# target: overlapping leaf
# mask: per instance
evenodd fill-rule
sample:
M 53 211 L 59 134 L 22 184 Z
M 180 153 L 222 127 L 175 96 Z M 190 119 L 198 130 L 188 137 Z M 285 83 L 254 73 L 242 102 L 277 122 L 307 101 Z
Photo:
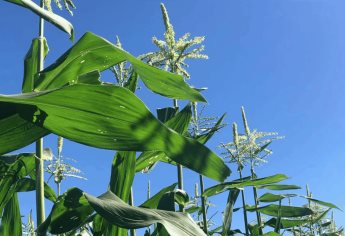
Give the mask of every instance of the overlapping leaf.
M 10 104 L 16 108 L 21 117 L 56 134 L 80 143 L 100 148 L 127 151 L 147 151 L 158 150 L 163 151 L 173 160 L 197 172 L 216 180 L 222 181 L 230 174 L 230 170 L 218 156 L 197 141 L 184 137 L 167 128 L 152 115 L 140 99 L 127 89 L 115 86 L 78 84 L 54 90 L 13 96 L 0 96 L 0 103 Z
M 264 214 L 272 216 L 278 217 L 278 213 L 280 217 L 299 217 L 306 216 L 314 214 L 314 212 L 309 208 L 305 207 L 283 206 L 272 204 L 269 205 L 257 208 L 254 207 L 256 206 L 246 206 L 246 210 L 249 211 L 253 212 L 254 211 L 258 211 Z
M 288 177 L 282 174 L 277 174 L 275 175 L 263 178 L 260 178 L 252 180 L 235 181 L 222 183 L 211 187 L 205 190 L 204 194 L 202 194 L 206 197 L 209 197 L 223 192 L 230 189 L 235 188 L 241 188 L 249 186 L 259 186 L 265 184 L 276 183 L 284 180 Z
M 163 71 L 148 65 L 139 60 L 127 52 L 119 48 L 102 38 L 91 33 L 86 33 L 78 42 L 53 64 L 45 69 L 40 75 L 35 87 L 38 91 L 57 88 L 68 84 L 75 83 L 80 75 L 88 73 L 96 70 L 101 71 L 105 70 L 114 65 L 126 60 L 131 62 L 134 71 L 140 78 L 148 88 L 154 92 L 170 98 L 195 101 L 205 101 L 202 95 L 196 90 L 192 88 L 184 81 L 182 77 L 168 72 Z
M 62 195 L 54 206 L 47 220 L 38 228 L 38 232 L 43 233 L 48 231 L 53 234 L 65 233 L 74 229 L 81 225 L 88 220 L 93 211 L 95 211 L 110 223 L 120 227 L 130 229 L 146 227 L 156 223 L 162 224 L 169 233 L 170 235 L 179 236 L 198 236 L 205 235 L 199 227 L 187 214 L 144 208 L 130 206 L 124 202 L 111 192 L 109 191 L 97 198 L 91 195 L 83 193 L 80 189 L 74 188 L 69 190 L 63 195 Z

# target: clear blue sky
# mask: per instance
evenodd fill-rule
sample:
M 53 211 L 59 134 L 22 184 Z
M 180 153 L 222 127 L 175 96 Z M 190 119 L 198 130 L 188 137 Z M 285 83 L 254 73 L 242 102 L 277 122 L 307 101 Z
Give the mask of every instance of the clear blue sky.
M 345 191 L 343 187 L 345 176 L 345 143 L 344 134 L 345 100 L 344 96 L 345 82 L 345 2 L 340 0 L 267 0 L 259 1 L 197 0 L 191 1 L 175 0 L 165 2 L 177 36 L 189 31 L 194 36 L 205 35 L 206 52 L 211 59 L 205 61 L 190 62 L 191 85 L 209 88 L 205 95 L 209 103 L 206 114 L 217 115 L 227 112 L 226 123 L 241 122 L 240 107 L 245 106 L 250 126 L 261 131 L 275 131 L 284 136 L 284 140 L 278 141 L 272 146 L 274 153 L 269 159 L 269 163 L 256 170 L 261 177 L 282 172 L 292 178 L 287 183 L 303 186 L 309 184 L 314 197 L 332 202 L 345 210 Z M 142 1 L 76 1 L 77 9 L 74 17 L 61 13 L 73 23 L 77 40 L 87 31 L 91 31 L 113 42 L 118 34 L 125 49 L 136 56 L 156 49 L 151 42 L 152 35 L 161 38 L 164 29 L 158 0 Z M 23 59 L 32 39 L 38 34 L 37 17 L 30 12 L 5 2 L 0 1 L 0 25 L 2 33 L 0 39 L 0 94 L 11 94 L 20 92 L 23 71 Z M 90 194 L 98 195 L 106 190 L 110 173 L 110 164 L 114 153 L 110 151 L 103 151 L 66 141 L 63 155 L 77 160 L 76 166 L 83 170 L 87 181 L 69 180 L 63 184 L 63 190 L 76 185 Z M 135 201 L 140 204 L 146 197 L 146 184 L 150 178 L 153 193 L 175 181 L 175 168 L 161 164 L 149 175 L 137 174 L 135 181 Z M 46 31 L 50 52 L 46 64 L 50 64 L 60 55 L 72 45 L 67 36 L 50 25 L 46 25 Z M 154 113 L 155 108 L 171 105 L 171 101 L 157 95 L 141 92 L 140 96 Z M 232 138 L 231 127 L 227 126 L 208 144 L 214 151 L 221 153 L 216 147 L 220 142 L 228 142 Z M 25 194 L 21 195 L 22 214 L 26 216 L 34 205 L 34 194 Z M 185 177 L 187 186 L 193 196 L 193 184 L 198 181 L 198 176 L 188 171 Z M 226 194 L 211 200 L 218 208 L 217 222 L 220 218 Z M 338 226 L 344 226 L 345 219 L 344 212 L 334 211 Z M 49 136 L 45 145 L 55 148 L 55 137 Z M 234 225 L 240 226 L 241 214 L 237 213 Z M 231 166 L 233 173 L 230 179 L 237 178 L 235 167 Z M 104 79 L 111 80 L 110 73 L 104 73 Z M 34 147 L 28 147 L 24 151 L 32 151 Z M 207 187 L 215 183 L 207 180 Z

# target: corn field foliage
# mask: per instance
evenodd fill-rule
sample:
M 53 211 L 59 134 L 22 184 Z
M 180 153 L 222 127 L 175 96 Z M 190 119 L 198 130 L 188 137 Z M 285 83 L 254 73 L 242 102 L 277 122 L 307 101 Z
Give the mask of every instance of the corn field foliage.
M 332 211 L 340 209 L 334 204 L 315 198 L 307 186 L 305 195 L 297 194 L 295 190 L 302 188 L 287 181 L 288 177 L 280 173 L 273 173 L 269 176 L 257 176 L 256 169 L 264 166 L 272 152 L 270 148 L 271 143 L 284 138 L 273 132 L 263 132 L 250 128 L 243 106 L 241 124 L 232 123 L 233 139 L 219 144 L 222 155 L 217 154 L 204 145 L 223 128 L 225 115 L 218 117 L 204 117 L 203 112 L 206 99 L 202 94 L 203 89 L 195 89 L 186 82 L 190 77 L 187 61 L 191 59 L 208 59 L 207 55 L 203 53 L 205 36 L 193 37 L 188 33 L 177 39 L 166 8 L 161 4 L 165 32 L 161 40 L 154 36 L 152 40 L 158 51 L 145 53 L 137 58 L 125 51 L 119 38 L 113 43 L 91 32 L 86 33 L 52 64 L 42 68 L 42 63 L 48 52 L 48 44 L 43 31 L 43 21 L 49 22 L 64 32 L 73 40 L 74 29 L 71 23 L 53 12 L 52 4 L 71 13 L 75 6 L 71 0 L 42 1 L 40 5 L 30 0 L 4 0 L 31 11 L 41 19 L 41 35 L 33 39 L 24 61 L 25 66 L 22 84 L 22 93 L 17 95 L 0 95 L 0 215 L 0 236 L 37 235 L 95 235 L 132 236 L 138 233 L 136 229 L 143 228 L 146 236 L 155 235 L 189 236 L 214 235 L 344 235 L 342 228 L 337 227 Z M 81 170 L 75 167 L 73 161 L 62 156 L 64 138 L 95 148 L 114 150 L 114 155 L 108 189 L 104 189 L 104 194 L 97 196 L 74 187 L 61 194 L 60 184 L 69 177 L 85 179 Z M 179 165 L 194 171 L 200 178 L 200 183 L 196 184 L 193 196 L 185 190 L 177 187 L 177 183 L 169 183 L 167 187 L 152 195 L 148 184 L 148 200 L 134 206 L 132 184 L 137 172 L 149 172 L 158 162 L 166 162 L 173 166 Z M 53 207 L 43 221 L 34 219 L 31 213 L 27 216 L 28 222 L 22 222 L 18 192 L 34 191 L 53 203 Z M 144 84 L 143 88 L 173 100 L 176 106 L 178 100 L 189 101 L 182 110 L 175 106 L 158 109 L 154 115 L 136 94 L 139 80 Z M 39 148 L 31 153 L 20 153 L 16 151 L 39 140 L 49 134 L 56 134 L 58 155 L 53 154 L 51 150 Z M 212 205 L 212 197 L 220 194 L 227 200 L 224 209 L 219 209 L 220 215 L 210 215 L 209 210 Z M 46 171 L 54 181 L 57 191 L 45 182 L 39 187 L 39 170 Z M 115 83 L 106 83 L 101 80 L 102 71 L 112 71 Z M 44 199 L 37 198 L 37 211 L 45 212 Z M 215 186 L 204 186 L 204 177 L 219 181 Z M 304 199 L 305 205 L 293 205 L 296 198 Z M 243 224 L 239 226 L 233 223 L 233 217 L 243 220 Z M 42 168 L 38 159 L 46 163 Z

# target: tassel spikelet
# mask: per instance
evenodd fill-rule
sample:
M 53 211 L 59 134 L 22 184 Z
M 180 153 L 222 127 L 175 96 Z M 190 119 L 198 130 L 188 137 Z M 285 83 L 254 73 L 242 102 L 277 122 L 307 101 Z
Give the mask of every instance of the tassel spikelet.
M 175 32 L 172 24 L 171 24 L 167 10 L 163 2 L 161 5 L 161 9 L 163 17 L 164 26 L 165 26 L 164 40 L 161 40 L 154 36 L 152 39 L 153 44 L 157 46 L 158 50 L 157 52 L 150 52 L 143 55 L 139 56 L 140 59 L 151 65 L 165 70 L 173 73 L 177 73 L 187 79 L 190 78 L 190 74 L 187 72 L 188 64 L 184 63 L 186 59 L 208 59 L 207 55 L 201 53 L 206 48 L 202 45 L 199 45 L 205 40 L 204 36 L 199 37 L 195 37 L 190 40 L 190 33 L 183 34 L 183 36 L 176 40 L 175 36 Z
M 63 0 L 63 4 L 65 9 L 72 15 L 73 15 L 73 13 L 71 9 L 76 9 L 76 7 L 73 2 L 72 0 Z M 44 0 L 44 5 L 47 10 L 52 12 L 52 0 Z M 62 7 L 61 0 L 54 0 L 56 6 L 61 10 L 62 10 Z

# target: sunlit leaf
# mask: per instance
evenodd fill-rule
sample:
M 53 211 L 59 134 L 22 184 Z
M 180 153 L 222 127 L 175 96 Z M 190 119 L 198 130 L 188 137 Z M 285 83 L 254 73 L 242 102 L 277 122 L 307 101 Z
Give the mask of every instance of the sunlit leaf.
M 144 202 L 144 203 L 139 206 L 145 208 L 157 209 L 159 202 L 163 195 L 168 192 L 173 191 L 177 185 L 177 183 L 175 183 L 171 185 L 164 188 L 157 193 L 149 199 Z
M 314 212 L 309 208 L 305 207 L 283 206 L 272 204 L 269 205 L 257 208 L 254 207 L 256 206 L 246 206 L 246 210 L 251 212 L 258 211 L 264 214 L 277 217 L 279 208 L 280 208 L 280 216 L 283 217 L 300 217 L 314 214 Z
M 45 69 L 40 75 L 38 80 L 35 85 L 35 89 L 40 91 L 44 90 L 57 88 L 69 84 L 75 83 L 80 75 L 88 73 L 97 70 L 101 72 L 116 64 L 120 63 L 126 60 L 131 62 L 133 70 L 140 78 L 148 88 L 154 92 L 170 98 L 195 101 L 205 101 L 201 94 L 196 90 L 192 88 L 184 81 L 182 77 L 174 74 L 157 69 L 144 63 L 120 48 L 102 38 L 91 33 L 86 33 L 78 42 L 53 64 Z
M 43 52 L 44 58 L 47 54 L 49 49 L 48 48 L 47 42 L 45 38 L 39 39 L 41 38 L 36 38 L 32 40 L 32 42 L 30 48 L 27 53 L 24 60 L 24 77 L 23 81 L 22 90 L 23 93 L 32 92 L 34 88 L 34 84 L 35 76 L 38 72 L 38 68 L 39 62 L 38 63 L 39 53 L 39 49 L 41 42 L 44 48 L 44 54 Z
M 268 177 L 251 180 L 235 181 L 222 183 L 211 187 L 205 190 L 204 194 L 202 194 L 206 197 L 209 197 L 223 192 L 230 189 L 237 188 L 241 188 L 249 186 L 255 186 L 253 187 L 259 186 L 265 184 L 276 183 L 284 180 L 288 178 L 288 177 L 282 174 L 279 174 L 271 176 Z
M 109 85 L 95 85 L 78 84 L 49 91 L 12 96 L 0 96 L 0 103 L 11 104 L 18 109 L 20 116 L 29 121 L 54 133 L 77 142 L 100 148 L 125 151 L 145 151 L 158 150 L 163 151 L 173 160 L 182 165 L 211 178 L 222 181 L 230 174 L 229 168 L 224 164 L 223 160 L 206 147 L 194 140 L 183 137 L 165 126 L 152 115 L 140 99 L 127 89 Z
M 179 236 L 198 236 L 205 235 L 203 231 L 199 227 L 187 214 L 183 213 L 174 212 L 159 210 L 135 207 L 129 205 L 125 203 L 109 191 L 97 198 L 87 194 L 85 194 L 91 206 L 101 215 L 110 222 L 124 228 L 134 229 L 146 227 L 156 223 L 161 223 L 170 235 Z

